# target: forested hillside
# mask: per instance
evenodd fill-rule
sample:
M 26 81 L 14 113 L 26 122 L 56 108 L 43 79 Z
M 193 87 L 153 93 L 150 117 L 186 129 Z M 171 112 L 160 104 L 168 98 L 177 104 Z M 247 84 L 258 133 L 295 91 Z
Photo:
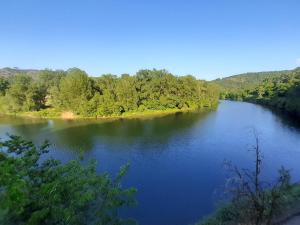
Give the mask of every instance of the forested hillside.
M 214 80 L 213 82 L 219 85 L 223 90 L 238 91 L 242 89 L 252 89 L 256 87 L 264 81 L 265 79 L 277 77 L 281 76 L 283 74 L 289 74 L 293 73 L 296 69 L 294 70 L 273 71 L 261 72 L 254 72 L 235 75 L 219 79 Z
M 45 70 L 37 72 L 34 77 L 22 72 L 11 76 L 0 77 L 0 102 L 1 112 L 8 113 L 13 113 L 33 111 L 39 111 L 41 116 L 49 116 L 53 113 L 57 115 L 64 111 L 68 111 L 80 116 L 89 117 L 94 117 L 119 116 L 127 113 L 153 111 L 182 110 L 194 110 L 205 107 L 212 108 L 217 106 L 219 95 L 217 85 L 202 80 L 198 80 L 191 76 L 187 76 L 177 77 L 164 70 L 140 70 L 133 76 L 124 73 L 121 77 L 109 74 L 98 77 L 89 77 L 84 71 L 77 69 L 71 69 L 67 71 L 57 71 Z
M 249 101 L 259 103 L 277 108 L 290 113 L 300 118 L 300 68 L 297 68 L 293 70 L 271 72 L 267 72 L 248 74 L 239 75 L 226 78 L 219 80 L 213 81 L 222 87 L 221 98 L 228 99 Z

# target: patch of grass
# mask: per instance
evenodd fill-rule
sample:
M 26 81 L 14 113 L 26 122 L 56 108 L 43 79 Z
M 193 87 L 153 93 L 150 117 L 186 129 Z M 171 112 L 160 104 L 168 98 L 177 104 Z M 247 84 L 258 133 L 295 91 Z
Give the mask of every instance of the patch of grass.
M 120 115 L 112 115 L 103 117 L 95 116 L 85 116 L 77 115 L 72 118 L 73 119 L 116 119 L 123 118 L 127 119 L 134 118 L 144 118 L 157 117 L 164 116 L 169 114 L 173 114 L 181 112 L 191 112 L 211 110 L 210 108 L 197 109 L 195 108 L 185 108 L 181 109 L 175 109 L 155 110 L 133 111 L 126 112 Z M 46 108 L 48 109 L 43 109 L 38 111 L 28 112 L 8 113 L 4 113 L 7 115 L 12 115 L 21 117 L 40 118 L 46 118 L 67 119 L 62 116 L 63 112 L 64 113 L 63 111 L 52 108 Z
M 52 108 L 46 108 L 48 109 L 43 109 L 38 111 L 28 112 L 26 112 L 18 113 L 17 116 L 21 116 L 39 118 L 60 118 L 62 112 L 59 110 Z

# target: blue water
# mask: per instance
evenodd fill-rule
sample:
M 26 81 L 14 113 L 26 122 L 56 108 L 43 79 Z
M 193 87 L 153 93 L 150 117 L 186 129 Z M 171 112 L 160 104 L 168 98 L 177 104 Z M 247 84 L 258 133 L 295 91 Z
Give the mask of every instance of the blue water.
M 253 152 L 249 151 L 254 143 L 253 129 L 258 134 L 264 157 L 263 166 L 263 175 L 266 180 L 274 180 L 281 165 L 290 168 L 294 180 L 300 179 L 300 129 L 294 122 L 258 105 L 240 102 L 222 101 L 216 111 L 199 113 L 183 113 L 150 119 L 138 119 L 103 121 L 95 120 L 64 121 L 60 120 L 20 119 L 4 117 L 0 119 L 0 136 L 5 137 L 6 132 L 21 135 L 40 144 L 45 138 L 55 144 L 51 147 L 51 155 L 65 162 L 79 156 L 82 152 L 86 160 L 95 157 L 98 161 L 98 172 L 107 171 L 115 174 L 120 166 L 128 162 L 131 164 L 130 170 L 124 179 L 124 187 L 135 186 L 138 190 L 137 197 L 138 205 L 121 211 L 123 216 L 135 218 L 142 225 L 186 225 L 191 224 L 212 213 L 223 195 L 223 186 L 228 175 L 223 165 L 225 159 L 241 167 L 250 169 L 253 165 Z

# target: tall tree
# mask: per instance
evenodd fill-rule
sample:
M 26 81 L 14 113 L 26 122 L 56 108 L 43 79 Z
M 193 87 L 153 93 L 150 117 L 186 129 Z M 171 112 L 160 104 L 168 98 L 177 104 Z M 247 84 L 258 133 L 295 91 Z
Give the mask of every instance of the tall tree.
M 62 103 L 62 107 L 63 107 L 68 110 L 71 110 L 77 113 L 81 113 L 85 111 L 86 105 L 87 103 L 93 96 L 92 82 L 85 72 L 78 69 L 70 69 L 68 72 L 67 76 L 62 79 L 59 86 L 59 91 L 55 94 L 59 95 L 54 97 L 59 98 Z

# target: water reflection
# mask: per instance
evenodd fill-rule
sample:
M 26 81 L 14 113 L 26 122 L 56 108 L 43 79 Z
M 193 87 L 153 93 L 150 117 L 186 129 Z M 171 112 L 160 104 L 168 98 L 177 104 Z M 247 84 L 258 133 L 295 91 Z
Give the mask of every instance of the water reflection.
M 100 142 L 108 144 L 112 144 L 117 142 L 120 144 L 134 144 L 138 139 L 144 144 L 155 142 L 167 143 L 170 137 L 177 133 L 193 127 L 198 122 L 205 119 L 209 112 L 199 112 L 197 113 L 178 113 L 157 118 L 139 119 L 121 119 L 108 121 L 94 120 L 79 120 L 75 121 L 71 120 L 61 120 L 29 119 L 10 117 L 4 117 L 0 118 L 0 135 L 6 133 L 11 133 L 20 135 L 28 139 L 38 142 L 45 139 L 55 143 L 56 147 L 72 149 L 76 151 L 81 150 L 88 151 L 92 150 L 96 142 Z

